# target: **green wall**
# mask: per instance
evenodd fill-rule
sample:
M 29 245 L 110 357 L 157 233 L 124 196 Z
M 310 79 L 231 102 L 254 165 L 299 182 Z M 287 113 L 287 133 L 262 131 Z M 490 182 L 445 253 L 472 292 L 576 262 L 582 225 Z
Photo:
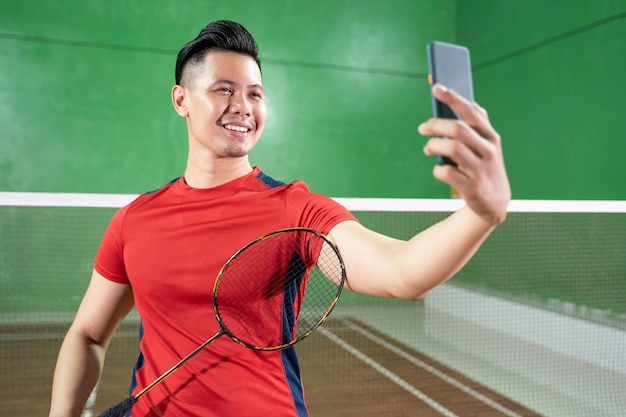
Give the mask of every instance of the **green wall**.
M 451 38 L 454 25 L 454 4 L 453 0 L 361 2 L 342 0 L 303 2 L 285 0 L 268 2 L 244 1 L 237 4 L 201 1 L 86 1 L 76 2 L 5 0 L 0 6 L 0 148 L 0 190 L 19 191 L 138 193 L 153 189 L 182 174 L 186 157 L 186 127 L 173 110 L 169 98 L 176 52 L 210 20 L 225 18 L 241 21 L 259 41 L 268 98 L 269 119 L 263 139 L 250 158 L 276 179 L 305 179 L 313 190 L 334 196 L 420 197 L 449 195 L 447 187 L 431 178 L 433 160 L 422 155 L 423 141 L 415 127 L 430 114 L 424 55 L 425 43 L 434 38 Z
M 489 110 L 491 118 L 503 137 L 505 155 L 515 198 L 564 199 L 626 199 L 626 143 L 624 132 L 624 95 L 626 84 L 626 0 L 569 1 L 565 0 L 529 0 L 521 1 L 481 0 L 458 2 L 456 41 L 470 46 L 472 53 L 477 100 Z
M 174 114 L 169 99 L 175 53 L 209 21 L 223 17 L 241 21 L 253 32 L 261 47 L 270 114 L 265 136 L 252 155 L 252 161 L 280 180 L 305 179 L 314 190 L 334 196 L 365 197 L 446 197 L 449 189 L 430 177 L 433 160 L 420 154 L 423 141 L 414 128 L 430 114 L 424 47 L 432 39 L 454 41 L 471 47 L 477 100 L 489 110 L 493 122 L 502 135 L 515 198 L 576 199 L 626 199 L 622 122 L 625 59 L 626 0 L 582 2 L 556 1 L 410 1 L 362 2 L 325 0 L 312 3 L 283 0 L 268 2 L 245 1 L 234 8 L 222 2 L 157 0 L 152 2 L 100 1 L 63 2 L 39 0 L 4 0 L 0 5 L 0 175 L 0 190 L 22 191 L 137 193 L 152 189 L 181 174 L 185 163 L 186 145 L 184 122 Z
M 282 0 L 263 3 L 251 1 L 233 7 L 223 2 L 189 1 L 88 1 L 4 0 L 0 5 L 0 177 L 0 191 L 137 193 L 152 189 L 183 173 L 186 151 L 185 126 L 171 108 L 169 97 L 176 51 L 210 20 L 225 18 L 241 21 L 253 32 L 261 47 L 270 116 L 265 135 L 252 156 L 252 161 L 280 180 L 305 179 L 314 190 L 334 196 L 363 197 L 446 197 L 449 189 L 431 178 L 432 160 L 421 155 L 423 140 L 414 128 L 430 114 L 424 47 L 432 39 L 463 43 L 471 48 L 477 100 L 489 110 L 493 123 L 503 136 L 506 157 L 515 198 L 567 199 L 626 199 L 624 156 L 626 144 L 621 135 L 626 66 L 626 0 L 604 0 L 580 2 L 531 0 L 527 1 L 472 0 L 462 1 L 375 1 L 323 0 L 312 3 Z
M 150 2 L 89 0 L 77 2 L 41 0 L 2 0 L 0 12 L 0 191 L 138 193 L 155 188 L 182 173 L 186 155 L 185 122 L 174 114 L 169 97 L 176 51 L 208 22 L 222 17 L 242 21 L 260 42 L 269 107 L 269 121 L 264 137 L 250 159 L 279 180 L 305 179 L 315 191 L 342 197 L 448 197 L 448 187 L 431 178 L 433 159 L 422 156 L 423 139 L 416 132 L 416 126 L 430 114 L 424 46 L 431 40 L 455 41 L 471 47 L 477 100 L 489 110 L 493 123 L 501 133 L 515 198 L 570 199 L 626 199 L 622 119 L 626 66 L 626 0 L 600 0 L 574 3 L 562 0 L 498 1 L 374 1 L 327 0 L 308 2 L 280 0 L 264 3 L 243 0 L 234 7 L 224 2 L 155 0 Z

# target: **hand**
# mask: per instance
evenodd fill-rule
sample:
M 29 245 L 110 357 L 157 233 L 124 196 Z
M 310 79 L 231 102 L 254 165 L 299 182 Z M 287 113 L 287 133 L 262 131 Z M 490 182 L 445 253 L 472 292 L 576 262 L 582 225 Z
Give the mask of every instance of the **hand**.
M 470 209 L 480 217 L 495 224 L 502 222 L 506 216 L 507 207 L 511 197 L 510 187 L 504 163 L 500 136 L 491 125 L 486 110 L 475 103 L 471 103 L 454 92 L 440 85 L 434 85 L 433 93 L 437 99 L 447 104 L 462 120 L 432 118 L 420 125 L 417 131 L 426 136 L 432 136 L 427 142 L 424 148 L 425 155 L 444 155 L 454 160 L 458 166 L 438 165 L 434 168 L 433 175 L 457 190 Z

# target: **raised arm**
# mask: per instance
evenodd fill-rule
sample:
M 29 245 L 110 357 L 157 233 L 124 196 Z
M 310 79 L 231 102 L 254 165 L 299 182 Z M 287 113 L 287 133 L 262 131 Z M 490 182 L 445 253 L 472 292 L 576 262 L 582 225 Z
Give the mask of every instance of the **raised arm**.
M 134 303 L 132 291 L 130 286 L 115 283 L 103 277 L 94 270 L 89 286 L 79 308 L 75 319 L 64 339 L 57 361 L 53 383 L 50 413 L 50 417 L 61 417 L 80 416 L 86 402 L 101 373 L 107 348 L 114 332 L 123 318 L 131 309 Z
M 347 277 L 347 287 L 354 291 L 372 295 L 413 299 L 421 298 L 436 286 L 446 281 L 465 265 L 496 226 L 504 220 L 511 194 L 503 159 L 500 137 L 490 124 L 486 111 L 474 103 L 469 103 L 452 91 L 435 85 L 433 91 L 437 98 L 449 105 L 463 120 L 439 119 L 430 119 L 419 126 L 419 133 L 430 137 L 424 149 L 426 155 L 444 155 L 454 160 L 458 166 L 436 166 L 433 172 L 435 177 L 456 188 L 467 205 L 444 220 L 421 232 L 407 242 L 394 239 L 378 234 L 354 222 L 343 222 L 334 227 L 328 234 L 336 243 L 345 261 Z

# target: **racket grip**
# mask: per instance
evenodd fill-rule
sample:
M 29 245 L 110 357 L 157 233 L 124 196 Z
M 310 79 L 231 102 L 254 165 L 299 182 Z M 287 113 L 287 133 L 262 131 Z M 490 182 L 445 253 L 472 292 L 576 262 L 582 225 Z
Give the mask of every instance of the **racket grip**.
M 139 399 L 131 396 L 117 404 L 109 408 L 99 415 L 98 417 L 123 417 L 131 410 L 134 405 Z

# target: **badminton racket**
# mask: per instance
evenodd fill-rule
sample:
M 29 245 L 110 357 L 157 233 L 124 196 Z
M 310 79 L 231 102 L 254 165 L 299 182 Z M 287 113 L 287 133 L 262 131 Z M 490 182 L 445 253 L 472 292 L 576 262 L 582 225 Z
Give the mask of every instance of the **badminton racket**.
M 284 349 L 304 339 L 317 329 L 329 315 L 339 299 L 345 280 L 345 269 L 340 253 L 334 244 L 323 234 L 307 228 L 290 228 L 279 230 L 257 238 L 240 249 L 223 265 L 216 279 L 213 290 L 213 308 L 220 330 L 142 390 L 103 412 L 99 417 L 123 417 L 129 412 L 137 401 L 219 337 L 225 335 L 235 342 L 247 348 L 263 351 L 271 351 Z

